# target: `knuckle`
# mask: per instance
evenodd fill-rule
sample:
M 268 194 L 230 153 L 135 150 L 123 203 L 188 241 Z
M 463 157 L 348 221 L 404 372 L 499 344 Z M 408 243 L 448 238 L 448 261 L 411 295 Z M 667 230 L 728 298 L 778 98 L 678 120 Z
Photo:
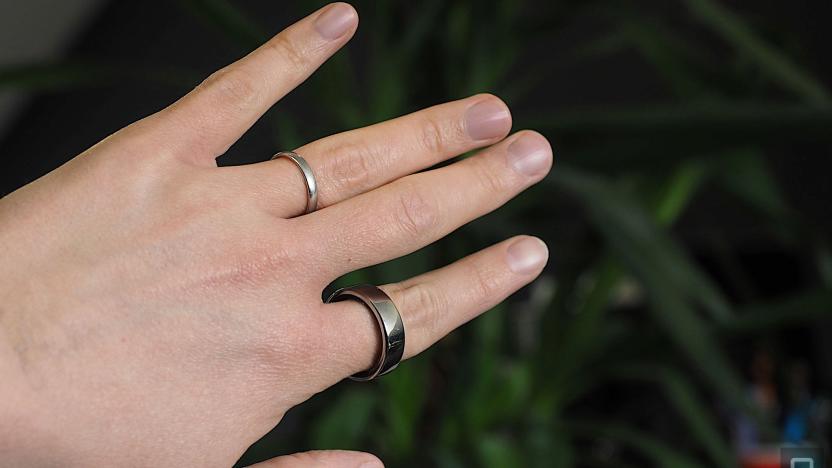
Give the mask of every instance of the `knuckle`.
M 240 279 L 249 281 L 257 284 L 265 282 L 273 281 L 276 273 L 290 271 L 294 269 L 294 265 L 298 265 L 298 254 L 296 250 L 291 248 L 286 242 L 279 241 L 277 242 L 267 242 L 259 248 L 252 250 L 249 255 L 243 258 L 238 264 L 236 269 L 237 275 Z
M 436 206 L 427 197 L 425 191 L 419 189 L 411 185 L 401 192 L 398 199 L 398 209 L 394 210 L 396 218 L 394 221 L 406 234 L 419 238 L 424 236 L 426 232 L 432 229 L 435 225 L 438 219 Z
M 470 290 L 473 295 L 472 302 L 478 305 L 487 303 L 501 292 L 501 286 L 497 276 L 492 274 L 488 269 L 475 262 L 467 262 L 462 264 L 466 267 L 466 277 L 470 279 L 471 286 Z
M 247 345 L 257 366 L 265 370 L 265 377 L 285 379 L 287 375 L 303 376 L 308 374 L 310 368 L 325 369 L 327 365 L 333 365 L 332 361 L 338 357 L 337 353 L 328 349 L 331 345 L 326 343 L 316 331 L 318 325 L 324 326 L 325 322 L 317 317 L 321 317 L 320 310 L 316 309 L 311 310 L 308 306 L 303 309 L 303 315 L 297 313 L 281 314 L 263 314 L 258 317 L 257 326 L 250 325 L 250 331 L 246 335 Z M 299 392 L 296 396 L 290 393 L 285 396 L 289 399 L 300 402 L 310 397 L 307 393 L 310 389 L 304 385 L 293 385 L 292 393 Z M 324 345 L 311 349 L 309 343 L 318 343 L 323 341 Z
M 441 124 L 432 118 L 427 118 L 422 122 L 419 137 L 419 143 L 422 148 L 432 154 L 442 153 L 446 145 L 446 131 L 442 124 Z
M 304 48 L 300 46 L 288 35 L 284 33 L 278 35 L 268 42 L 266 44 L 267 49 L 278 55 L 281 61 L 286 62 L 287 68 L 295 70 L 302 70 L 306 68 L 309 62 L 309 58 Z
M 415 325 L 417 329 L 424 329 L 433 334 L 440 331 L 440 318 L 444 316 L 444 312 L 448 309 L 448 300 L 446 296 L 440 292 L 439 288 L 432 287 L 423 283 L 418 283 L 403 287 L 398 294 L 400 297 L 399 302 L 403 311 L 405 311 L 407 317 L 411 319 L 408 325 L 413 326 Z
M 338 184 L 339 188 L 348 187 L 361 191 L 372 187 L 373 174 L 377 172 L 374 162 L 376 159 L 370 149 L 363 145 L 346 145 L 333 150 L 332 157 L 324 158 L 327 162 L 324 170 L 325 178 Z
M 233 66 L 229 66 L 216 71 L 198 86 L 199 90 L 209 95 L 218 102 L 221 108 L 229 107 L 236 108 L 249 108 L 259 100 L 260 88 L 256 83 L 255 78 L 240 68 Z
M 280 275 L 284 275 L 288 272 L 296 272 L 300 263 L 299 256 L 303 255 L 290 246 L 287 242 L 253 238 L 249 238 L 247 248 L 240 248 L 239 243 L 230 243 L 229 248 L 233 251 L 227 252 L 218 260 L 222 266 L 217 268 L 218 272 L 209 278 L 210 286 L 223 289 L 255 290 L 274 282 L 274 278 Z
M 302 340 L 308 332 L 272 318 L 263 318 L 261 322 L 259 329 L 252 334 L 251 346 L 255 355 L 266 368 L 283 371 L 292 370 L 297 366 L 297 357 L 309 351 L 303 347 L 309 343 L 303 344 Z
M 127 182 L 121 188 L 130 192 L 138 199 L 144 199 L 157 191 L 164 190 L 167 186 L 169 180 L 176 177 L 173 173 L 176 168 L 172 163 L 173 157 L 167 148 L 159 148 L 158 141 L 136 132 L 133 128 L 129 127 L 121 130 L 115 135 L 111 135 L 81 154 L 81 157 L 89 156 L 94 151 L 98 152 L 98 157 L 89 157 L 85 159 L 94 175 L 104 178 L 111 178 L 122 175 Z
M 495 170 L 494 165 L 490 163 L 485 155 L 479 155 L 481 156 L 470 159 L 473 165 L 475 177 L 479 185 L 485 192 L 494 194 L 503 192 L 509 188 L 509 179 L 506 177 L 507 171 Z

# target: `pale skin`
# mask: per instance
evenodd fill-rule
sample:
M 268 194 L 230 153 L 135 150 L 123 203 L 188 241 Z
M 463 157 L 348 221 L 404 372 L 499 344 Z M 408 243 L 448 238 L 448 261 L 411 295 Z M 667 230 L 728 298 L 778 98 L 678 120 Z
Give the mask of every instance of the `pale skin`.
M 358 301 L 322 304 L 321 291 L 341 274 L 409 254 L 498 207 L 545 176 L 552 165 L 552 150 L 544 137 L 530 130 L 510 134 L 511 119 L 508 107 L 493 95 L 478 95 L 428 108 L 393 120 L 323 138 L 296 149 L 316 173 L 320 196 L 317 212 L 301 216 L 306 200 L 300 171 L 285 159 L 245 166 L 217 168 L 216 161 L 263 113 L 299 84 L 352 37 L 358 25 L 358 13 L 346 3 L 330 4 L 296 23 L 247 56 L 221 70 L 171 106 L 122 129 L 49 174 L 0 199 L 0 459 L 15 466 L 231 466 L 250 445 L 277 424 L 287 410 L 373 363 L 380 339 L 373 317 Z M 536 238 L 518 235 L 440 269 L 383 288 L 399 307 L 406 330 L 406 360 L 535 279 L 547 262 L 547 247 Z M 372 454 L 332 450 L 284 456 L 265 462 L 261 466 L 382 466 Z M 423 170 L 473 149 L 476 155 L 438 169 Z

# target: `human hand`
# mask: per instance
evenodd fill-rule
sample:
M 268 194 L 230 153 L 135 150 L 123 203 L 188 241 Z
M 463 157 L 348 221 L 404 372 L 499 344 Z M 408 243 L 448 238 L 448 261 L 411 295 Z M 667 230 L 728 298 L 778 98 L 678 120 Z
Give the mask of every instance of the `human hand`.
M 225 152 L 261 115 L 349 40 L 357 26 L 357 13 L 347 4 L 332 4 L 298 22 L 243 59 L 219 71 L 172 106 L 124 128 L 51 173 L 0 200 L 0 457 L 17 465 L 232 465 L 246 448 L 274 426 L 287 410 L 353 373 L 369 368 L 380 345 L 376 322 L 364 306 L 356 302 L 321 303 L 322 288 L 344 273 L 405 255 L 490 212 L 545 176 L 552 163 L 551 147 L 541 135 L 527 131 L 508 136 L 512 121 L 507 107 L 494 96 L 480 95 L 440 105 L 383 123 L 324 138 L 294 150 L 308 161 L 316 176 L 320 196 L 317 212 L 300 216 L 306 203 L 303 181 L 296 167 L 284 159 L 245 166 L 217 168 L 215 158 Z M 407 334 L 405 358 L 411 357 L 537 277 L 547 260 L 546 246 L 537 239 L 517 236 L 446 267 L 402 282 L 383 286 L 400 310 Z M 376 460 L 371 455 L 346 452 L 313 452 L 273 460 L 274 466 L 326 464 L 348 466 Z M 438 169 L 414 173 L 476 148 L 486 148 L 476 155 Z

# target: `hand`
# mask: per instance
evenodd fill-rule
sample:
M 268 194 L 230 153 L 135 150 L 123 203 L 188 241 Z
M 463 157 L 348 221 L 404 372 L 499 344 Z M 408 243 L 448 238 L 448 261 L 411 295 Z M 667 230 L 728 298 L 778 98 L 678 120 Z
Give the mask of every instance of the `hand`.
M 204 465 L 231 466 L 246 448 L 274 426 L 287 410 L 355 372 L 369 368 L 380 344 L 374 319 L 364 306 L 353 301 L 322 305 L 321 289 L 341 274 L 411 253 L 496 208 L 545 176 L 552 163 L 551 147 L 541 135 L 527 131 L 508 136 L 512 121 L 506 105 L 490 94 L 443 104 L 383 123 L 327 137 L 296 149 L 311 165 L 319 185 L 319 210 L 300 217 L 306 202 L 302 176 L 292 162 L 282 159 L 246 166 L 217 168 L 215 158 L 225 152 L 261 115 L 349 40 L 357 26 L 357 13 L 347 4 L 332 4 L 299 21 L 244 58 L 218 72 L 170 107 L 120 130 L 55 171 L 0 200 L 0 432 L 0 457 L 13 465 Z M 535 238 L 517 236 L 445 267 L 400 283 L 383 286 L 401 311 L 407 335 L 405 358 L 413 356 L 538 276 L 547 259 L 546 245 Z M 371 455 L 345 452 L 312 452 L 273 460 L 275 466 L 377 463 Z M 477 155 L 438 169 L 414 173 L 472 149 L 483 148 Z

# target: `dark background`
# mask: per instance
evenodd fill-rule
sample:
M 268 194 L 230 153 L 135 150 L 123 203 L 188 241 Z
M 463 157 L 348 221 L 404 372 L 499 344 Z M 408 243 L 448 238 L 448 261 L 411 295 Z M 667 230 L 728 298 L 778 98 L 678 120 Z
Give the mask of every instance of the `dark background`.
M 350 275 L 341 281 L 390 282 L 443 264 L 515 233 L 533 233 L 547 241 L 553 257 L 541 280 L 382 380 L 369 384 L 343 383 L 289 413 L 278 429 L 253 447 L 241 462 L 250 463 L 279 454 L 314 448 L 351 448 L 372 451 L 392 466 L 733 466 L 770 451 L 785 441 L 828 444 L 829 394 L 832 387 L 832 207 L 830 144 L 832 140 L 830 2 L 620 1 L 429 1 L 356 1 L 361 23 L 355 39 L 308 82 L 272 110 L 219 161 L 221 165 L 250 163 L 316 138 L 478 92 L 493 92 L 509 102 L 517 129 L 534 128 L 549 137 L 557 162 L 550 178 L 499 211 L 406 258 Z M 0 90 L 25 92 L 28 98 L 12 110 L 0 144 L 0 193 L 6 194 L 46 173 L 114 131 L 169 104 L 205 77 L 323 3 L 196 0 L 175 2 L 99 2 L 49 58 L 0 62 Z M 45 31 L 33 27 L 25 32 L 35 40 Z M 749 395 L 770 395 L 771 405 Z

